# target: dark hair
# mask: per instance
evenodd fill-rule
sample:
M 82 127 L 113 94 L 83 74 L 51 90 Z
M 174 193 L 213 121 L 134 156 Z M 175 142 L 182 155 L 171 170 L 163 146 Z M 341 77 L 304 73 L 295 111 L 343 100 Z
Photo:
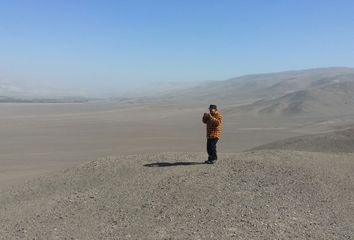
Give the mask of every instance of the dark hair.
M 209 106 L 209 109 L 217 109 L 217 106 L 212 104 Z

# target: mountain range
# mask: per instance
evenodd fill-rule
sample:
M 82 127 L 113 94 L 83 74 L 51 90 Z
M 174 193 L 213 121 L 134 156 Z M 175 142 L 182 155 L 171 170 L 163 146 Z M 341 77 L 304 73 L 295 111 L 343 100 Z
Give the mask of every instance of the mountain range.
M 251 75 L 244 76 L 222 81 L 212 81 L 201 84 L 195 87 L 167 94 L 163 96 L 166 99 L 170 99 L 170 101 L 197 102 L 203 103 L 208 102 L 212 102 L 223 107 L 228 112 L 232 112 L 251 113 L 259 115 L 275 115 L 289 116 L 309 114 L 334 115 L 343 114 L 354 111 L 354 68 L 337 67 L 314 69 Z

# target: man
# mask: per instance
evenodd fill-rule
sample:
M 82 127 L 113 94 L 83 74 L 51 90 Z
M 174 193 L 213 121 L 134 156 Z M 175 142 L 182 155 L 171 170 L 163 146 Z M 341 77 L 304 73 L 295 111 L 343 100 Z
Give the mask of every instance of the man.
M 221 135 L 222 127 L 222 117 L 221 113 L 217 110 L 217 106 L 215 105 L 210 105 L 209 108 L 209 113 L 204 113 L 204 115 L 202 121 L 206 124 L 207 134 L 207 144 L 208 160 L 204 162 L 208 164 L 214 164 L 217 160 L 217 156 L 216 145 Z

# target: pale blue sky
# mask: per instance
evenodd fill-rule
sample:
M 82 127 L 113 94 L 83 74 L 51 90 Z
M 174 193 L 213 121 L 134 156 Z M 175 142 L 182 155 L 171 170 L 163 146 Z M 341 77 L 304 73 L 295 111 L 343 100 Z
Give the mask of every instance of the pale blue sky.
M 42 83 L 60 88 L 68 87 L 99 92 L 116 92 L 127 87 L 146 84 L 151 82 L 220 80 L 245 74 L 317 67 L 338 66 L 354 67 L 354 0 L 268 0 L 232 0 L 134 0 L 98 1 L 64 0 L 58 1 L 36 0 L 0 0 L 0 78 L 21 82 Z

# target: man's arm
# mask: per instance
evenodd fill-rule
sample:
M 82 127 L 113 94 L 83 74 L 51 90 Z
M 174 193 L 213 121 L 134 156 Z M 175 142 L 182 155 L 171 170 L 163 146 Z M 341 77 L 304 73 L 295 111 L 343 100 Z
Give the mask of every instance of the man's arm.
M 202 122 L 206 124 L 210 119 L 210 115 L 206 113 L 204 113 L 202 120 Z
M 220 125 L 222 121 L 222 117 L 221 114 L 217 114 L 215 117 L 211 115 L 210 116 L 210 120 L 213 125 L 216 126 Z

